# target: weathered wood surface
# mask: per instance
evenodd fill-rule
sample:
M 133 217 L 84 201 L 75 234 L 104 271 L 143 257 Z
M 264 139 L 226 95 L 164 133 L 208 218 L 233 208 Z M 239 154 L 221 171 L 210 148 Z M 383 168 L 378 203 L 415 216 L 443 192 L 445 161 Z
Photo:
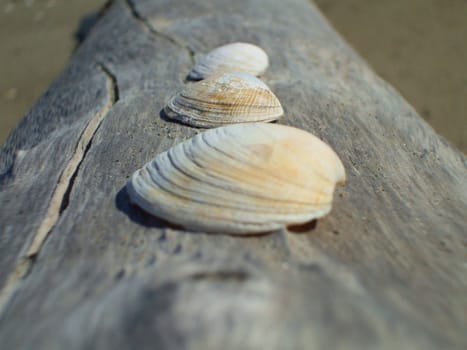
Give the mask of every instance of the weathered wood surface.
M 435 134 L 398 93 L 383 81 L 336 35 L 311 2 L 304 0 L 139 0 L 116 0 L 109 4 L 67 68 L 12 133 L 0 153 L 0 288 L 0 348 L 5 349 L 85 349 L 94 348 L 125 349 L 240 349 L 456 349 L 467 348 L 467 158 Z M 270 54 L 271 66 L 264 78 L 283 103 L 286 113 L 279 122 L 308 130 L 332 145 L 347 169 L 348 184 L 336 192 L 333 212 L 304 233 L 281 232 L 248 238 L 187 232 L 170 226 L 129 205 L 124 186 L 132 172 L 159 153 L 195 134 L 199 130 L 160 119 L 159 113 L 170 94 L 182 85 L 196 55 L 231 41 L 246 41 L 259 44 Z

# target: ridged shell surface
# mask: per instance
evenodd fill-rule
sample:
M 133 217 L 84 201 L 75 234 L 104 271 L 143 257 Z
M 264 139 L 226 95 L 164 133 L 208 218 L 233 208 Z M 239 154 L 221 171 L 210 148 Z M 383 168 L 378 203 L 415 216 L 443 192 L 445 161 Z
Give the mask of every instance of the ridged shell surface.
M 164 110 L 168 117 L 189 125 L 206 128 L 238 123 L 259 122 L 266 122 L 278 119 L 283 113 L 282 106 L 277 98 L 265 83 L 252 75 L 245 73 L 220 73 L 212 76 L 202 81 L 187 85 L 183 90 L 171 97 Z
M 345 170 L 339 158 L 330 147 L 311 134 L 295 128 L 279 125 L 258 123 L 233 125 L 209 130 L 173 147 L 155 158 L 133 174 L 127 188 L 131 201 L 149 213 L 193 231 L 200 231 L 233 234 L 244 234 L 273 231 L 288 225 L 304 223 L 323 216 L 330 212 L 335 184 L 345 182 Z
M 247 43 L 234 43 L 216 48 L 205 56 L 194 66 L 189 74 L 188 78 L 194 80 L 202 80 L 214 74 L 222 72 L 243 72 L 255 75 L 260 75 L 266 70 L 269 64 L 268 56 L 264 50 L 255 45 Z

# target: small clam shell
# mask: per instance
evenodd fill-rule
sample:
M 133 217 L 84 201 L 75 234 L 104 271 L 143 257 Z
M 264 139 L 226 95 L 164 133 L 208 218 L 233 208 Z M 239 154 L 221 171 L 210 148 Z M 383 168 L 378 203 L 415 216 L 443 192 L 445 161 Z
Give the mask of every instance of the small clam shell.
M 165 114 L 170 118 L 177 120 L 189 125 L 200 127 L 215 127 L 228 124 L 254 122 L 265 122 L 278 119 L 284 112 L 279 101 L 267 85 L 257 78 L 247 73 L 220 73 L 199 82 L 187 85 L 182 91 L 171 97 L 164 110 Z
M 339 158 L 330 147 L 311 134 L 296 128 L 272 124 L 258 123 L 233 125 L 209 130 L 173 147 L 155 158 L 133 174 L 127 188 L 131 201 L 149 213 L 195 231 L 242 234 L 273 231 L 288 225 L 299 224 L 324 216 L 330 211 L 335 184 L 345 182 L 345 170 Z
M 254 75 L 261 75 L 267 68 L 269 63 L 268 56 L 264 50 L 255 45 L 247 43 L 234 43 L 216 48 L 205 56 L 194 66 L 189 74 L 188 78 L 192 80 L 202 80 L 214 74 L 222 72 L 242 72 Z

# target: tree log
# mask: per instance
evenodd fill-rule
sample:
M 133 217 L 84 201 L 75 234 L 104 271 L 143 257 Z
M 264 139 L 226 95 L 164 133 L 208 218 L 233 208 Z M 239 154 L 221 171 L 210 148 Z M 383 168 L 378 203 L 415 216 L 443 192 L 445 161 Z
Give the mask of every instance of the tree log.
M 8 138 L 0 153 L 0 343 L 4 349 L 183 349 L 466 349 L 467 343 L 467 158 L 435 133 L 393 88 L 373 73 L 367 64 L 340 38 L 311 2 L 304 0 L 114 0 L 107 5 L 65 69 Z M 332 213 L 300 233 L 288 230 L 249 237 L 196 233 L 177 228 L 130 205 L 124 186 L 131 174 L 154 156 L 198 133 L 198 129 L 165 120 L 159 114 L 169 96 L 181 87 L 196 57 L 220 45 L 236 41 L 251 42 L 262 46 L 270 56 L 271 66 L 263 78 L 283 103 L 286 115 L 278 122 L 307 130 L 334 147 L 347 169 L 347 185 L 336 191 Z

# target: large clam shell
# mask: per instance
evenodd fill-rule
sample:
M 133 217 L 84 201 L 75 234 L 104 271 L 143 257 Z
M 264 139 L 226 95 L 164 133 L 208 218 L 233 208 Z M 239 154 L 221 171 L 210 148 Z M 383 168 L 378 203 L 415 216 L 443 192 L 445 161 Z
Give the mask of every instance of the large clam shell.
M 228 124 L 254 122 L 266 122 L 278 119 L 284 113 L 279 101 L 267 85 L 257 78 L 247 73 L 219 73 L 199 82 L 187 85 L 183 90 L 171 97 L 164 110 L 165 114 L 169 117 L 189 125 L 200 127 L 215 127 Z
M 155 158 L 133 174 L 127 188 L 131 201 L 149 213 L 194 231 L 241 234 L 273 231 L 288 225 L 304 223 L 323 216 L 330 211 L 335 184 L 345 182 L 345 170 L 339 158 L 330 147 L 316 137 L 300 129 L 274 124 L 258 123 L 233 125 L 209 130 L 173 147 Z
M 192 69 L 188 76 L 189 79 L 194 80 L 202 80 L 214 74 L 222 72 L 242 72 L 254 75 L 261 75 L 267 68 L 269 63 L 268 56 L 264 50 L 257 46 L 252 44 L 239 42 L 241 43 L 234 43 L 219 47 L 215 49 L 202 58 Z

